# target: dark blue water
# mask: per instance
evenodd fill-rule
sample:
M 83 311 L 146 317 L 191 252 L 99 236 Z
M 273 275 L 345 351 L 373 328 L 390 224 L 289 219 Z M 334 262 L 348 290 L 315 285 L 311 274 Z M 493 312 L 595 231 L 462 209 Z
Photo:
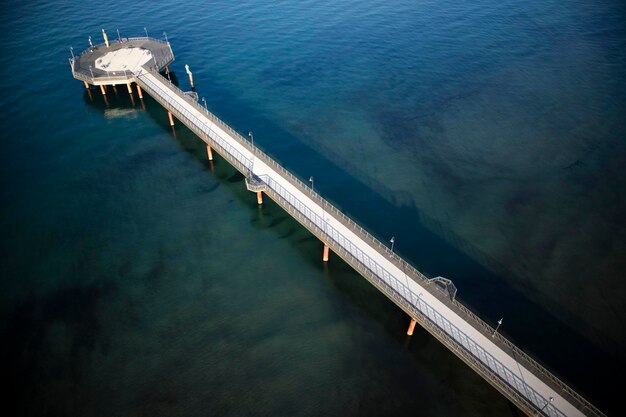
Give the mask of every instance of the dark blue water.
M 80 52 L 105 27 L 110 37 L 148 34 L 158 38 L 166 31 L 177 59 L 173 66 L 183 90 L 189 88 L 182 65 L 190 64 L 199 95 L 206 97 L 209 108 L 241 132 L 255 131 L 255 142 L 302 178 L 315 177 L 315 188 L 386 242 L 395 235 L 397 251 L 426 273 L 454 279 L 462 299 L 490 323 L 504 317 L 502 331 L 611 415 L 621 415 L 621 385 L 608 380 L 625 369 L 626 165 L 626 10 L 620 1 L 393 1 L 359 2 L 145 2 L 11 2 L 0 10 L 3 67 L 0 238 L 2 366 L 12 387 L 7 392 L 15 415 L 309 415 L 515 416 L 516 409 L 423 330 L 406 340 L 407 317 L 336 257 L 321 265 L 321 244 L 270 201 L 260 209 L 235 170 L 219 158 L 210 166 L 200 140 L 180 125 L 171 131 L 164 109 L 147 97 L 144 109 L 121 88 L 104 102 L 96 89 L 89 96 L 68 70 L 69 46 Z

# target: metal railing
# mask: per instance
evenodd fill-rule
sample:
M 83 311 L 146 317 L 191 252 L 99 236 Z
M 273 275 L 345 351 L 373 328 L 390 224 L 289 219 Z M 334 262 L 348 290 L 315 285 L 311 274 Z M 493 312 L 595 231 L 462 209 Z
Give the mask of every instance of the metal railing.
M 562 412 L 536 391 L 514 372 L 505 366 L 490 353 L 438 312 L 405 284 L 363 251 L 306 204 L 271 177 L 263 175 L 259 177 L 266 186 L 261 188 L 255 180 L 254 190 L 262 189 L 282 207 L 308 229 L 326 243 L 339 255 L 397 304 L 415 318 L 430 332 L 526 412 L 537 413 L 552 416 L 565 416 Z M 426 289 L 437 298 L 483 334 L 492 336 L 495 330 L 460 302 L 448 298 L 420 272 L 317 193 L 201 105 L 189 102 L 182 91 L 151 69 L 145 67 L 135 77 L 144 89 L 200 137 L 213 147 L 236 168 L 246 175 L 252 171 L 252 161 L 229 143 L 233 139 L 278 173 L 337 220 L 401 269 L 406 275 Z M 551 386 L 572 404 L 592 415 L 603 416 L 601 412 L 559 379 L 499 333 L 491 338 L 516 361 L 525 365 L 549 381 Z M 202 118 L 208 119 L 232 137 L 225 139 Z M 144 75 L 143 70 L 157 78 L 156 83 Z M 176 97 L 180 97 L 183 102 L 177 102 Z

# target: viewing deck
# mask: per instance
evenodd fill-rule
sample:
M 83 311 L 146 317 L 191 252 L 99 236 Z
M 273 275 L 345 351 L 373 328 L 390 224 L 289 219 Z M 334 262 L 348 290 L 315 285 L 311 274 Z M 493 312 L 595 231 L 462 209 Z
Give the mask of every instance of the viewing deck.
M 166 53 L 161 60 L 147 60 L 142 64 L 127 62 L 124 74 L 125 80 L 118 83 L 134 82 L 205 142 L 210 155 L 215 150 L 246 177 L 246 187 L 257 194 L 261 203 L 261 192 L 269 197 L 397 305 L 518 407 L 526 414 L 558 417 L 571 416 L 604 416 L 601 412 L 573 390 L 482 320 L 456 299 L 456 289 L 449 279 L 438 277 L 430 279 L 409 264 L 300 180 L 182 91 L 158 72 L 174 58 Z M 77 63 L 72 65 L 74 77 L 93 85 L 106 81 L 97 78 L 85 81 L 83 67 L 76 72 Z

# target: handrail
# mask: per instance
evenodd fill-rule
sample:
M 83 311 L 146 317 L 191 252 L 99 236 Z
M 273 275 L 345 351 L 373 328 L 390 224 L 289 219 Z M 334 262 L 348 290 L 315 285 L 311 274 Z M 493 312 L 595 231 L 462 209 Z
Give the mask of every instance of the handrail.
M 281 206 L 293 215 L 295 210 L 299 213 L 297 217 L 310 230 L 315 229 L 317 235 L 322 234 L 326 242 L 334 242 L 333 252 L 343 252 L 344 257 L 352 257 L 361 263 L 355 268 L 371 281 L 372 276 L 389 287 L 392 291 L 383 291 L 393 298 L 402 297 L 402 304 L 414 314 L 419 314 L 423 322 L 425 317 L 438 327 L 437 332 L 445 334 L 447 346 L 454 345 L 453 351 L 462 356 L 471 353 L 473 363 L 477 358 L 483 369 L 480 373 L 492 375 L 490 379 L 515 398 L 522 389 L 528 394 L 534 390 L 518 377 L 497 360 L 459 329 L 433 309 L 432 317 L 417 308 L 414 303 L 423 304 L 425 310 L 432 309 L 428 304 L 379 264 L 355 246 L 354 252 L 360 252 L 361 260 L 344 247 L 352 243 L 286 189 L 279 193 L 280 184 L 275 183 L 270 176 L 263 180 L 275 196 L 282 202 Z M 363 239 L 367 241 L 395 264 L 402 267 L 412 279 L 418 281 L 424 288 L 433 288 L 427 277 L 384 245 L 377 239 L 262 151 L 251 143 L 216 116 L 196 102 L 191 103 L 185 99 L 183 92 L 150 68 L 142 68 L 161 80 L 161 86 L 166 85 L 170 92 L 184 99 L 184 103 L 191 106 L 225 131 L 231 134 L 238 143 L 252 152 L 255 157 L 272 167 L 310 198 Z M 224 157 L 243 173 L 250 172 L 252 162 L 233 147 L 212 128 L 178 103 L 162 95 L 160 88 L 139 73 L 135 76 L 145 87 L 147 91 L 167 108 L 176 112 L 177 117 L 201 137 L 216 144 Z M 554 375 L 499 333 L 495 333 L 494 339 L 518 356 L 545 377 L 563 393 L 581 405 L 580 409 L 602 417 L 601 412 Z M 472 322 L 482 328 L 482 333 L 493 334 L 494 329 L 459 301 L 447 299 L 430 292 L 459 314 L 470 318 Z M 522 397 L 525 404 L 531 404 L 531 411 L 536 411 L 540 406 L 544 407 L 543 412 L 549 415 L 564 415 L 552 406 L 544 406 L 545 398 L 534 391 L 534 401 L 528 403 L 528 397 Z M 331 233 L 319 227 L 318 222 L 331 229 Z M 490 361 L 498 371 L 502 368 L 502 372 L 495 372 L 489 365 Z M 493 375 L 497 375 L 497 381 L 493 381 Z M 445 330 L 446 325 L 451 333 Z M 404 294 L 408 294 L 408 300 Z M 456 333 L 457 339 L 452 333 Z
M 491 369 L 473 355 L 470 350 L 461 345 L 440 328 L 438 324 L 415 308 L 409 300 L 397 291 L 390 284 L 383 280 L 344 248 L 339 247 L 332 250 L 337 254 L 382 292 L 389 296 L 396 304 L 418 320 L 420 324 L 488 380 L 496 385 L 501 391 L 505 391 L 507 395 L 523 409 L 536 411 L 537 406 L 529 402 L 526 397 L 521 396 L 516 390 L 512 390 L 510 385 Z M 268 195 L 316 236 L 325 236 L 326 232 L 322 230 L 318 226 L 313 224 L 287 200 L 279 194 L 272 193 L 270 188 Z

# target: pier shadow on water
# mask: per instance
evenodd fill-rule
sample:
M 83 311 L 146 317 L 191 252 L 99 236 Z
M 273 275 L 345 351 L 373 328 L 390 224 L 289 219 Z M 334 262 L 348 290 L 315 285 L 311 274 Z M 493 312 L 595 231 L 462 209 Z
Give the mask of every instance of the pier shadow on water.
M 504 280 L 483 266 L 487 265 L 493 270 L 506 272 L 506 267 L 478 252 L 439 222 L 422 214 L 418 207 L 395 206 L 350 174 L 266 118 L 254 112 L 251 108 L 216 85 L 209 85 L 206 89 L 211 91 L 210 107 L 217 108 L 216 114 L 238 131 L 245 132 L 253 126 L 257 145 L 295 174 L 304 179 L 314 173 L 317 191 L 330 201 L 338 201 L 337 206 L 383 242 L 388 241 L 388 231 L 394 230 L 399 253 L 420 270 L 430 276 L 442 275 L 453 280 L 459 290 L 459 298 L 492 325 L 501 317 L 505 317 L 504 333 L 521 348 L 557 374 L 604 410 L 617 410 L 620 387 L 595 384 L 596 379 L 610 377 L 616 368 L 624 369 L 624 359 L 611 355 L 581 336 L 577 331 L 564 325 L 562 321 L 506 284 Z M 288 238 L 304 258 L 321 269 L 331 285 L 371 318 L 381 323 L 389 334 L 399 338 L 404 330 L 403 313 L 335 256 L 327 268 L 319 263 L 318 242 L 275 204 L 267 201 L 262 209 L 257 208 L 253 196 L 243 187 L 243 176 L 217 155 L 214 164 L 216 178 L 234 192 L 238 201 L 248 207 L 253 218 L 252 227 L 269 228 L 280 238 Z M 168 124 L 166 111 L 144 92 L 143 105 L 147 114 L 165 130 L 171 132 L 181 149 L 191 154 L 203 169 L 209 169 L 204 143 L 177 120 L 173 129 Z M 84 94 L 85 102 L 94 110 L 106 112 L 140 109 L 142 104 L 135 95 L 133 104 L 124 87 L 123 91 L 108 96 L 108 105 L 96 89 Z M 416 354 L 428 336 L 423 331 L 410 342 Z M 171 73 L 173 82 L 178 83 L 175 73 Z M 396 230 L 400 222 L 402 229 Z

